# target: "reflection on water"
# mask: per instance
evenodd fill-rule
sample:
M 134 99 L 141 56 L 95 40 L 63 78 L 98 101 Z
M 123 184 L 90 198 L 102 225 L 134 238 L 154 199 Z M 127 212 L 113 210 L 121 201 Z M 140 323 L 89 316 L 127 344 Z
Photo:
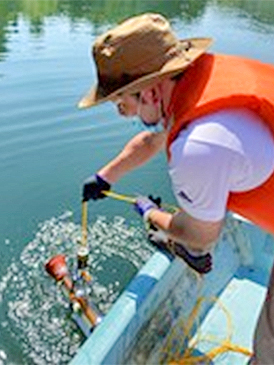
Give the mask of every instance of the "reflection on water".
M 88 0 L 41 0 L 37 1 L 29 0 L 5 0 L 0 2 L 0 60 L 7 51 L 8 32 L 11 31 L 17 32 L 18 18 L 21 15 L 29 21 L 31 33 L 39 34 L 43 32 L 45 27 L 45 18 L 51 16 L 66 16 L 70 19 L 72 26 L 80 21 L 85 21 L 89 22 L 93 25 L 95 34 L 98 33 L 101 26 L 116 23 L 127 17 L 131 16 L 134 14 L 145 12 L 159 12 L 170 18 L 177 17 L 184 18 L 185 21 L 189 21 L 202 13 L 206 6 L 207 1 L 193 0 L 156 0 L 151 0 L 145 1 L 141 0 L 96 0 L 92 1 Z
M 64 210 L 72 210 L 79 220 L 79 204 L 81 184 L 84 178 L 98 169 L 117 153 L 132 135 L 140 131 L 131 123 L 127 123 L 116 115 L 109 104 L 87 111 L 78 111 L 75 106 L 81 95 L 94 81 L 95 71 L 90 62 L 90 45 L 95 35 L 111 25 L 129 16 L 148 11 L 161 12 L 171 20 L 180 37 L 195 36 L 211 36 L 216 39 L 212 50 L 254 57 L 267 62 L 273 62 L 274 36 L 274 1 L 232 0 L 9 0 L 0 0 L 0 85 L 1 89 L 0 108 L 0 245 L 1 249 L 0 264 L 0 365 L 5 364 L 57 363 L 64 362 L 71 356 L 83 339 L 71 321 L 66 320 L 67 307 L 54 283 L 44 272 L 43 265 L 45 260 L 56 253 L 65 252 L 71 266 L 76 240 L 81 228 L 65 217 L 47 219 L 53 216 L 58 217 Z M 151 253 L 140 229 L 127 224 L 118 215 L 141 223 L 131 208 L 115 202 L 103 201 L 90 205 L 94 226 L 90 229 L 91 259 L 91 271 L 94 276 L 92 296 L 105 313 L 131 277 Z M 173 203 L 169 180 L 165 171 L 165 157 L 159 156 L 149 165 L 125 177 L 114 187 L 118 192 L 131 194 L 136 192 L 158 194 L 167 202 Z M 37 224 L 46 221 L 37 230 Z M 109 217 L 97 219 L 100 215 Z
M 1 332 L 8 332 L 13 340 L 21 343 L 22 353 L 22 363 L 45 364 L 65 364 L 73 356 L 83 340 L 82 335 L 68 316 L 69 312 L 68 303 L 61 294 L 55 282 L 45 272 L 44 265 L 47 260 L 58 253 L 65 253 L 68 266 L 72 273 L 75 262 L 77 242 L 81 239 L 81 227 L 71 222 L 71 213 L 68 212 L 57 218 L 53 218 L 39 225 L 39 229 L 34 238 L 23 251 L 18 262 L 13 262 L 0 283 L 0 303 L 5 299 L 6 320 L 1 323 Z M 147 244 L 142 228 L 126 225 L 124 218 L 116 217 L 111 223 L 101 216 L 89 230 L 88 235 L 88 243 L 90 250 L 89 268 L 93 278 L 90 290 L 90 296 L 102 313 L 106 313 L 121 291 L 141 265 L 151 256 L 152 248 Z M 0 349 L 4 357 L 4 351 Z
M 94 32 L 104 24 L 106 25 L 116 23 L 132 15 L 144 12 L 159 12 L 171 19 L 179 19 L 185 23 L 189 22 L 201 16 L 205 11 L 208 5 L 214 4 L 225 11 L 234 10 L 242 13 L 253 21 L 258 21 L 266 24 L 273 25 L 274 19 L 274 2 L 265 0 L 260 1 L 252 0 L 217 0 L 215 1 L 205 0 L 123 0 L 41 0 L 37 1 L 29 0 L 0 0 L 0 60 L 7 51 L 8 32 L 12 30 L 8 26 L 12 27 L 13 31 L 17 32 L 18 16 L 23 15 L 30 23 L 30 31 L 36 34 L 43 33 L 45 25 L 45 18 L 51 16 L 67 16 L 70 20 L 72 25 L 80 21 L 88 21 L 94 26 Z
M 274 21 L 274 2 L 271 0 L 270 1 L 266 0 L 259 1 L 253 0 L 217 0 L 216 2 L 221 10 L 227 11 L 228 9 L 233 10 L 237 10 L 238 12 L 243 11 L 241 12 L 255 21 L 266 24 L 273 25 Z

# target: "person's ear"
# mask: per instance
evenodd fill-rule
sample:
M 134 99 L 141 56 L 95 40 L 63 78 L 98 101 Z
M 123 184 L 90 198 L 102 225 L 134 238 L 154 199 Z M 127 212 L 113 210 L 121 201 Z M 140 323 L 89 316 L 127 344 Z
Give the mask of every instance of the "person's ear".
M 160 89 L 157 85 L 149 88 L 147 88 L 141 91 L 141 99 L 144 104 L 156 104 L 160 102 L 161 94 Z
M 154 104 L 158 104 L 161 100 L 161 91 L 159 85 L 155 85 L 151 90 L 152 90 L 152 99 L 154 103 Z

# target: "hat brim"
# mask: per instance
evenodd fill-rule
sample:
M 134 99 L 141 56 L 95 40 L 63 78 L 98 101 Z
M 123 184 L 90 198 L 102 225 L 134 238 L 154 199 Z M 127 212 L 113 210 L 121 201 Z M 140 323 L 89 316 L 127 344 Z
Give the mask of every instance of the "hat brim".
M 118 89 L 106 96 L 101 94 L 99 86 L 92 87 L 88 93 L 78 102 L 78 107 L 82 109 L 91 107 L 107 101 L 114 101 L 121 94 L 126 92 L 129 93 L 135 93 L 159 80 L 168 76 L 171 77 L 183 71 L 206 51 L 210 47 L 213 42 L 213 38 L 190 38 L 188 39 L 180 40 L 181 44 L 191 43 L 191 47 L 183 52 L 178 56 L 168 62 L 158 71 L 144 76 Z

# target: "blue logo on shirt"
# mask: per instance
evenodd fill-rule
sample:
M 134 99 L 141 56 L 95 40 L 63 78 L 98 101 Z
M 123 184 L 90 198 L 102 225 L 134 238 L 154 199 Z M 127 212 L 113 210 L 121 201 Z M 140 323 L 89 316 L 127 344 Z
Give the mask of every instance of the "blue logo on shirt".
M 178 196 L 179 196 L 190 203 L 194 202 L 187 196 L 187 195 L 184 191 L 180 191 L 178 194 Z

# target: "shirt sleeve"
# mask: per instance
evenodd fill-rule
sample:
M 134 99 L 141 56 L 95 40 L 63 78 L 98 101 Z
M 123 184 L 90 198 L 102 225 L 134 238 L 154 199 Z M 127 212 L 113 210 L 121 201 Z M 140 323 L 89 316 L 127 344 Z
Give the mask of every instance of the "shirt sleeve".
M 169 171 L 172 182 L 174 193 L 181 208 L 194 218 L 206 221 L 217 221 L 224 218 L 226 211 L 226 207 L 230 189 L 230 176 L 235 156 L 232 151 L 221 146 L 205 142 L 194 140 L 185 140 L 179 136 L 173 143 L 171 147 L 171 159 L 169 165 Z

